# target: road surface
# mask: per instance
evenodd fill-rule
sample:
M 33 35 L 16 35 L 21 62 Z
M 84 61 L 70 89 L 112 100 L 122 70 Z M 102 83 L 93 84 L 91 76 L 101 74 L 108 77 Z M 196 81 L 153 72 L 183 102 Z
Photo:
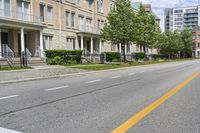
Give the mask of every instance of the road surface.
M 113 70 L 100 72 L 74 77 L 65 77 L 59 78 L 8 84 L 0 84 L 0 133 L 74 133 L 109 133 L 115 130 L 119 127 L 132 118 L 137 114 L 173 89 L 180 85 L 191 76 L 200 70 L 200 61 L 198 60 L 179 62 L 167 63 L 145 66 L 127 68 L 122 70 Z M 200 77 L 197 73 L 188 83 L 180 87 L 178 91 L 164 101 L 145 115 L 142 114 L 143 117 L 134 124 L 131 124 L 123 130 L 130 133 L 200 133 Z

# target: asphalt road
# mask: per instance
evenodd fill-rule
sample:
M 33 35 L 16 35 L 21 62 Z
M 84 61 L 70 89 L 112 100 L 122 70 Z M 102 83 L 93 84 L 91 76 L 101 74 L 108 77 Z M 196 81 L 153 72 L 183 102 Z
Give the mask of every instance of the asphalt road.
M 200 60 L 196 60 L 194 61 L 190 61 L 171 63 L 158 64 L 154 65 L 129 68 L 122 70 L 113 70 L 89 74 L 76 77 L 51 79 L 42 80 L 8 84 L 0 84 L 0 133 L 9 133 L 17 131 L 25 133 L 108 133 L 122 124 L 136 114 L 149 105 L 197 71 L 200 70 Z M 200 133 L 200 76 L 198 76 L 174 95 L 139 122 L 128 130 L 128 133 Z

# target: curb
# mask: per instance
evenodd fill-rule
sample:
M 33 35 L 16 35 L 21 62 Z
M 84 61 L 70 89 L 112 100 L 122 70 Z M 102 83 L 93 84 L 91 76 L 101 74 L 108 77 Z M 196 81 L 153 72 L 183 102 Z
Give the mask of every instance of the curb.
M 23 82 L 34 81 L 39 80 L 50 79 L 54 78 L 69 77 L 67 76 L 74 77 L 80 75 L 85 75 L 94 73 L 92 74 L 95 74 L 96 73 L 112 71 L 112 72 L 114 71 L 125 70 L 133 68 L 139 68 L 144 67 L 155 66 L 160 64 L 164 64 L 163 65 L 167 63 L 177 63 L 175 62 L 168 62 L 164 63 L 154 64 L 142 65 L 134 66 L 119 68 L 111 69 L 103 70 L 95 71 L 91 71 L 76 73 L 67 74 L 54 76 L 43 77 L 29 78 L 17 80 L 1 81 L 0 80 L 0 84 L 4 84 L 15 83 Z

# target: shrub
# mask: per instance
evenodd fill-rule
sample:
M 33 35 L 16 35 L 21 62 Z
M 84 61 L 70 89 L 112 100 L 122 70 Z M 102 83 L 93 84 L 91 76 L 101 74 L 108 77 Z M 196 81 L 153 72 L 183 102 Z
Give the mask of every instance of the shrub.
M 162 56 L 158 54 L 157 54 L 153 54 L 150 56 L 154 59 L 158 59 Z
M 53 65 L 62 65 L 63 63 L 63 61 L 61 57 L 57 56 L 52 59 L 49 59 L 48 64 Z
M 106 60 L 108 62 L 116 61 L 116 60 L 120 61 L 120 53 L 116 52 L 105 52 Z
M 46 55 L 47 59 L 48 57 L 48 63 L 52 65 L 54 64 L 58 64 L 56 63 L 54 58 L 56 57 L 56 58 L 60 57 L 60 62 L 61 60 L 60 64 L 64 64 L 65 62 L 64 63 L 65 59 L 67 64 L 68 61 L 74 62 L 76 65 L 76 63 L 80 63 L 81 62 L 81 58 L 82 52 L 81 50 L 47 50 L 45 51 Z
M 146 55 L 144 54 L 146 53 L 140 52 L 138 53 L 133 53 L 135 54 L 135 58 L 136 60 L 140 60 L 144 59 Z

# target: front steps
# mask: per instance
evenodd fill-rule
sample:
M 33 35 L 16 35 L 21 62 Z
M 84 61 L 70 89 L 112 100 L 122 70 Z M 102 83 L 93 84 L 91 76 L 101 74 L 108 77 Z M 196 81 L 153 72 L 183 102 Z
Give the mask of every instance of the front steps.
M 32 57 L 31 59 L 31 63 L 27 65 L 30 66 L 41 66 L 48 65 L 39 57 Z M 15 66 L 20 66 L 20 58 L 14 58 Z

